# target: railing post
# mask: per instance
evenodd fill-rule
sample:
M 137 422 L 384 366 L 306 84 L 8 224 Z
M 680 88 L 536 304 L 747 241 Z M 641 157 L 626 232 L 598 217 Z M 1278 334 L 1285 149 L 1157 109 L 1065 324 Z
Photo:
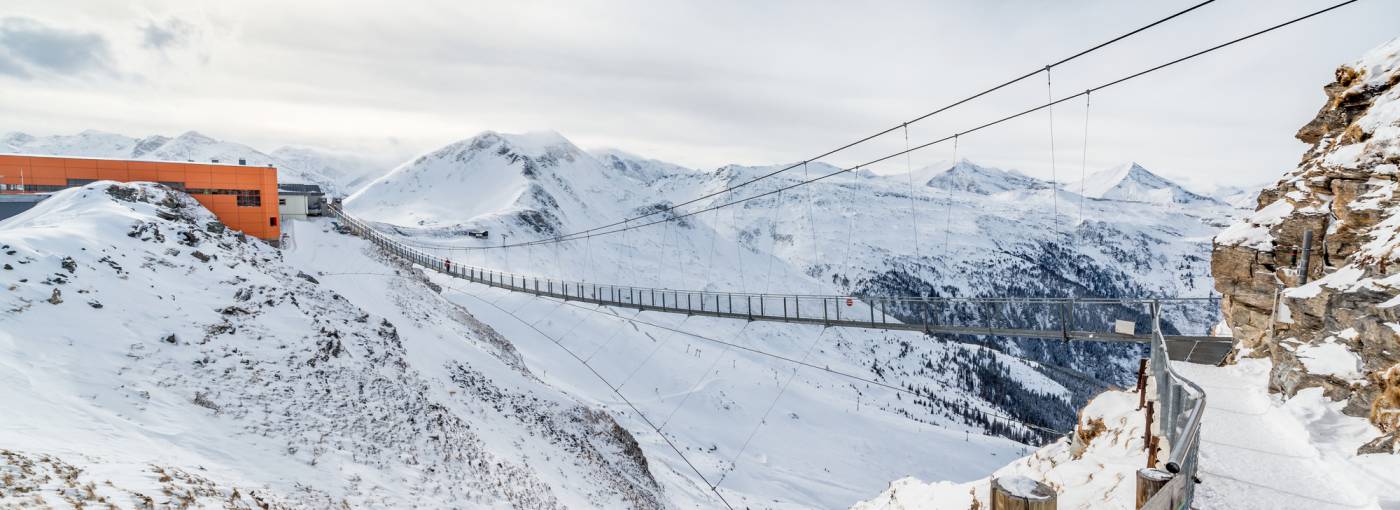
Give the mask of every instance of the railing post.
M 827 304 L 827 298 L 822 298 L 823 308 L 823 322 L 830 325 L 830 321 L 829 314 Z
M 783 314 L 784 322 L 787 322 L 787 316 L 788 312 L 787 309 L 786 296 L 783 296 L 782 298 L 781 296 L 783 308 Z

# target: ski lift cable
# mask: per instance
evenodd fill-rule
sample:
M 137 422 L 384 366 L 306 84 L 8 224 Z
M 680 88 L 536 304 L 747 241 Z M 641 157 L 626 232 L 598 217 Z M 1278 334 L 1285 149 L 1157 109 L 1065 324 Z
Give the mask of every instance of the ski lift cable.
M 730 461 L 728 468 L 722 472 L 715 484 L 717 488 L 737 467 L 737 462 L 765 423 L 774 408 L 798 373 L 798 367 L 793 367 L 791 372 L 780 388 L 759 420 L 753 427 L 741 447 Z M 802 359 L 803 363 L 807 360 L 828 328 L 823 328 L 813 339 Z
M 828 373 L 919 398 L 925 398 L 925 395 L 897 386 L 865 378 L 854 374 L 817 365 L 778 354 L 730 342 L 688 331 L 673 328 L 637 318 L 628 318 L 614 312 L 589 309 L 574 303 L 566 303 L 571 306 L 604 314 L 620 320 L 672 331 L 684 335 L 775 359 L 800 366 Z M 995 413 L 985 413 L 1007 420 L 1016 422 L 1027 428 L 1055 436 L 1062 436 L 1068 433 L 1023 421 L 1019 419 Z M 943 387 L 952 387 L 948 383 L 941 381 L 933 381 Z M 1025 359 L 1002 353 L 1010 358 Z M 546 297 L 543 299 L 556 299 Z
M 698 391 L 705 378 L 709 376 L 714 370 L 720 360 L 730 351 L 731 347 L 726 345 L 724 348 L 714 359 L 690 387 L 690 389 L 662 422 L 659 428 L 664 429 L 666 426 L 694 393 Z M 741 338 L 743 334 L 753 322 L 746 322 L 740 330 L 734 335 L 736 339 Z
M 733 510 L 733 507 L 716 488 L 689 459 L 682 450 L 629 399 L 620 390 L 620 386 L 614 386 L 596 369 L 559 341 L 512 313 L 472 293 L 459 289 L 455 289 L 492 306 L 510 315 L 518 321 L 528 326 L 542 336 L 548 339 L 582 364 L 620 399 L 647 425 L 654 430 L 695 474 L 721 501 L 728 509 Z

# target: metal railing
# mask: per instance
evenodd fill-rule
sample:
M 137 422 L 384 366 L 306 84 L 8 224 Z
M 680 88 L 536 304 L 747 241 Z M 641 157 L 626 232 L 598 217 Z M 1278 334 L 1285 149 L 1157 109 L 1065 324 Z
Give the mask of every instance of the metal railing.
M 1150 369 L 1156 391 L 1157 418 L 1158 434 L 1166 440 L 1167 461 L 1163 467 L 1174 476 L 1163 488 L 1143 505 L 1142 509 L 1161 510 L 1190 508 L 1194 497 L 1202 421 L 1205 409 L 1206 393 L 1198 385 L 1182 376 L 1173 369 L 1167 351 L 1166 339 L 1161 333 L 1158 316 L 1160 309 L 1155 309 L 1153 318 L 1154 330 L 1149 361 Z
M 462 264 L 408 245 L 345 213 L 341 208 L 329 205 L 325 209 L 356 234 L 402 258 L 429 269 L 480 284 L 541 296 L 642 310 L 736 319 L 965 335 L 987 335 L 1007 337 L 1150 343 L 1151 333 L 1117 332 L 1110 329 L 1109 315 L 1131 313 L 1145 319 L 1161 302 L 1156 299 L 994 298 L 953 298 L 902 296 L 778 294 L 652 288 L 565 280 L 500 271 Z M 1178 335 L 1169 339 L 1208 343 L 1211 337 Z M 1207 304 L 1200 300 L 1176 300 Z

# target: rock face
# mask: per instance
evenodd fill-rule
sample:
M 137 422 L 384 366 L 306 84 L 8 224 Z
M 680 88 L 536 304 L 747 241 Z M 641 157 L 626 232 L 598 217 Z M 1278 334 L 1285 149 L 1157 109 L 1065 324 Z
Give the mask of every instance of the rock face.
M 1330 398 L 1347 402 L 1345 413 L 1369 418 L 1385 435 L 1362 448 L 1363 452 L 1396 452 L 1400 423 L 1400 248 L 1400 196 L 1397 192 L 1397 165 L 1400 161 L 1400 38 L 1372 50 L 1360 60 L 1338 67 L 1334 82 L 1324 88 L 1328 98 L 1318 115 L 1295 135 L 1311 145 L 1297 168 L 1259 195 L 1255 213 L 1216 236 L 1211 265 L 1216 287 L 1223 296 L 1224 319 L 1238 341 L 1241 355 L 1270 357 L 1273 361 L 1270 388 L 1288 397 L 1305 388 L 1322 387 Z M 1312 247 L 1304 252 L 1303 238 L 1311 230 Z M 1306 258 L 1307 275 L 1299 273 Z

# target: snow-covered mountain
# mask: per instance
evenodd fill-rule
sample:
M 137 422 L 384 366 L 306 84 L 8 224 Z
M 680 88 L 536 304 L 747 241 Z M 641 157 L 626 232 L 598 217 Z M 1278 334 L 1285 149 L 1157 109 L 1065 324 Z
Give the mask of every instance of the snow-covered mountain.
M 1233 207 L 1252 211 L 1258 207 L 1257 201 L 1260 190 L 1270 187 L 1275 183 L 1271 181 L 1254 185 L 1240 186 L 1221 186 L 1211 192 L 1210 196 Z
M 113 504 L 123 508 L 197 506 L 283 508 L 375 507 L 660 508 L 669 500 L 634 438 L 605 408 L 546 384 L 501 333 L 465 314 L 402 265 L 358 242 L 330 254 L 314 250 L 283 252 L 229 230 L 187 195 L 149 184 L 97 183 L 60 192 L 29 211 L 0 223 L 0 284 L 8 289 L 0 298 L 0 410 L 0 507 L 27 506 L 43 498 L 77 507 Z M 325 283 L 312 276 L 318 258 L 390 276 Z M 302 225 L 307 246 L 320 226 Z
M 1065 430 L 1075 422 L 1077 405 L 1106 384 L 1125 384 L 1140 352 L 1104 344 L 947 337 L 620 311 L 544 300 L 412 271 L 324 221 L 290 223 L 285 251 L 227 252 L 225 237 L 195 233 L 196 246 L 181 245 L 189 224 L 146 202 L 98 202 L 101 216 L 126 208 L 106 225 L 82 215 L 62 216 L 85 190 L 74 190 L 0 226 L 0 242 L 25 248 L 23 281 L 27 311 L 61 310 L 74 324 L 107 324 L 121 312 L 139 317 L 111 345 L 141 345 L 137 361 L 118 361 L 126 350 L 44 376 L 57 390 L 34 399 L 63 402 L 94 393 L 106 407 L 115 388 L 139 388 L 159 397 L 158 416 L 181 426 L 174 440 L 154 438 L 137 426 L 125 443 L 161 445 L 174 453 L 153 463 L 148 452 L 90 446 L 95 429 L 73 413 L 105 413 L 82 406 L 46 410 L 66 426 L 34 438 L 0 436 L 0 447 L 23 446 L 27 456 L 53 455 L 97 473 L 123 462 L 189 471 L 203 465 L 220 498 L 252 486 L 295 504 L 347 500 L 351 506 L 435 506 L 445 480 L 482 480 L 505 489 L 481 491 L 467 506 L 548 504 L 515 499 L 525 489 L 575 507 L 717 507 L 711 484 L 733 504 L 779 508 L 840 507 L 869 497 L 900 476 L 963 482 L 975 480 L 1047 438 L 1023 423 Z M 994 178 L 1025 176 L 964 162 L 935 168 L 978 185 L 967 189 L 908 185 L 912 176 L 853 173 L 670 222 L 547 246 L 444 253 L 463 263 L 545 276 L 652 287 L 794 293 L 954 296 L 1083 296 L 1202 295 L 1207 288 L 1206 243 L 1233 210 L 1209 203 L 1193 207 L 1099 199 L 1052 217 L 1052 191 L 1062 203 L 1075 195 L 1037 183 L 1001 185 Z M 765 193 L 803 178 L 801 169 L 732 191 L 726 190 L 776 168 L 732 165 L 704 172 L 614 151 L 585 152 L 554 132 L 520 135 L 487 132 L 408 161 L 347 199 L 347 210 L 416 242 L 477 248 L 541 238 L 651 213 L 703 194 L 716 194 L 685 209 L 696 210 Z M 68 281 L 115 263 L 140 268 L 140 298 L 107 298 L 118 283 L 42 283 L 40 262 L 64 268 L 63 255 L 81 263 Z M 888 313 L 905 320 L 973 320 L 1025 325 L 1045 320 L 1047 311 L 1030 307 L 917 309 L 895 306 Z M 427 460 L 456 454 L 425 437 L 465 443 L 504 460 L 463 471 Z M 1102 328 L 1114 317 L 1143 321 L 1143 309 L 1087 306 L 1075 311 L 1084 328 Z M 1214 318 L 1204 308 L 1168 310 L 1169 328 L 1200 330 Z M 40 235 L 36 220 L 70 224 L 90 246 L 70 246 Z M 377 393 L 358 398 L 361 377 L 382 373 L 384 365 L 406 369 Z M 421 408 L 457 417 L 476 439 L 421 425 L 441 418 Z M 158 474 L 141 474 L 130 481 L 136 492 L 159 490 Z M 393 326 L 404 352 L 384 346 L 381 318 Z M 150 410 L 121 408 L 117 412 L 149 428 Z M 202 299 L 166 311 L 159 295 Z M 104 305 L 73 307 L 73 291 Z M 50 286 L 63 291 L 64 303 L 45 304 Z M 181 436 L 197 426 L 228 437 Z M 491 231 L 484 241 L 462 235 L 468 227 Z M 3 359 L 28 360 L 19 342 Z M 28 315 L 26 331 L 54 316 Z M 136 263 L 102 251 L 114 243 Z M 808 174 L 830 173 L 835 167 L 814 162 Z M 419 443 L 382 431 L 412 430 Z M 323 423 L 363 423 L 345 432 Z M 76 329 L 58 334 L 83 339 L 92 332 Z M 826 370 L 795 369 L 793 358 Z M 261 389 L 267 380 L 296 387 Z M 245 375 L 238 363 L 266 369 Z M 885 387 L 828 372 L 851 373 Z M 380 434 L 388 446 L 367 447 Z M 270 468 L 247 460 L 257 453 Z
M 1137 163 L 1131 162 L 1091 174 L 1082 181 L 1065 182 L 1062 186 L 1066 191 L 1082 194 L 1087 197 L 1114 200 L 1163 204 L 1208 205 L 1221 205 L 1220 201 L 1210 197 L 1189 191 L 1175 183 L 1151 172 Z
M 1048 189 L 1050 183 L 1033 178 L 1014 170 L 1004 170 L 975 164 L 966 159 L 962 159 L 938 173 L 926 182 L 926 186 L 947 190 L 964 191 L 978 194 L 987 195 L 1008 191 L 1019 190 Z
M 8 153 L 150 160 L 237 163 L 240 159 L 253 166 L 276 165 L 281 182 L 318 184 L 332 194 L 344 194 L 354 189 L 366 176 L 380 172 L 381 168 L 361 156 L 307 147 L 284 147 L 269 154 L 240 143 L 218 140 L 194 131 L 187 132 L 175 137 L 156 135 L 139 138 L 93 130 L 87 130 L 74 135 L 58 135 L 38 137 L 16 132 L 0 136 L 0 152 Z
M 947 296 L 1207 296 L 1210 288 L 1206 261 L 1210 237 L 1235 212 L 1209 199 L 1190 206 L 1091 199 L 1081 214 L 1075 207 L 1063 207 L 1059 219 L 1053 218 L 1050 188 L 1016 173 L 960 162 L 940 182 L 965 184 L 968 190 L 925 187 L 910 195 L 907 176 L 851 173 L 794 190 L 644 229 L 547 246 L 468 253 L 466 263 L 554 277 L 684 289 Z M 486 133 L 412 161 L 347 200 L 348 211 L 381 223 L 415 240 L 464 246 L 486 246 L 580 230 L 627 217 L 636 217 L 700 195 L 718 193 L 686 210 L 697 210 L 790 185 L 803 177 L 800 171 L 789 172 L 731 193 L 724 190 L 778 168 L 728 166 L 706 173 L 615 153 L 596 159 L 557 134 L 513 135 Z M 1122 382 L 1136 353 L 1101 345 L 1026 341 L 1010 352 L 1074 367 L 1105 381 Z M 1205 306 L 1174 311 L 1172 328 L 1203 333 L 1214 312 Z M 1140 310 L 1106 309 L 1086 312 L 1086 327 L 1098 328 L 1103 319 L 1113 314 L 1144 320 Z M 1034 321 L 1037 310 L 997 311 L 999 321 Z M 945 320 L 973 320 L 993 311 L 947 309 Z M 482 228 L 502 237 L 475 241 L 460 235 L 464 228 Z M 836 168 L 816 162 L 806 170 L 813 176 Z M 1061 190 L 1060 203 L 1075 203 L 1077 197 Z M 1069 406 L 1055 413 L 1068 423 Z M 915 309 L 893 310 L 895 314 L 915 314 Z M 995 183 L 997 177 L 1011 178 L 1012 184 Z

